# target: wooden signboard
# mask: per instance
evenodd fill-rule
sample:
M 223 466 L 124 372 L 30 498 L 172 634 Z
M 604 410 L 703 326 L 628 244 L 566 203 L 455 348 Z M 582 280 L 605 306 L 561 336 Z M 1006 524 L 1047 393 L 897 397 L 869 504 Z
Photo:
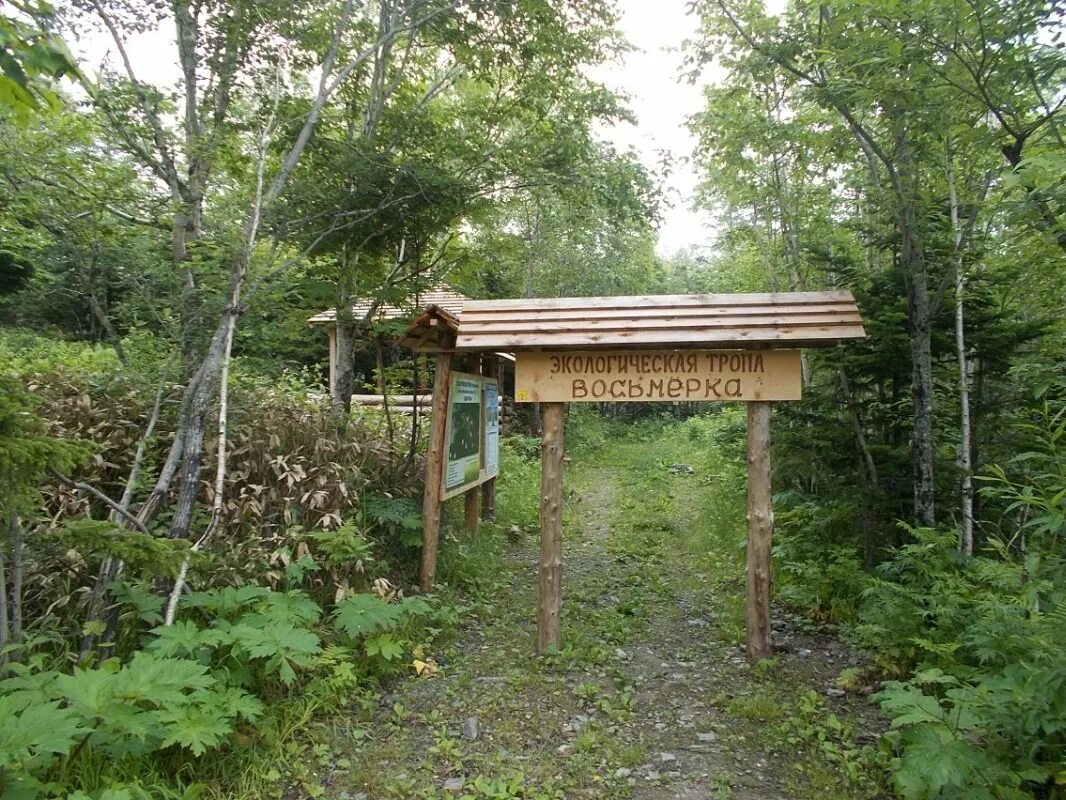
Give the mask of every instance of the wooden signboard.
M 802 387 L 801 356 L 798 350 L 632 350 L 615 351 L 521 351 L 516 354 L 516 401 L 523 402 L 775 401 L 800 399 Z
M 498 387 L 496 381 L 479 375 L 451 372 L 444 452 L 444 463 L 441 478 L 441 500 L 462 494 L 496 476 L 498 472 Z M 487 419 L 490 414 L 493 419 L 491 425 Z

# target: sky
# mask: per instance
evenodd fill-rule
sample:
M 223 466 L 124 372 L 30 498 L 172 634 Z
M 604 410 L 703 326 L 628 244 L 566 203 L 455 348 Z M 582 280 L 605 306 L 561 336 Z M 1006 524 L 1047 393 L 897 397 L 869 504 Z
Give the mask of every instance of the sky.
M 699 111 L 703 104 L 701 88 L 680 77 L 683 41 L 697 33 L 697 20 L 684 11 L 688 0 L 618 0 L 621 32 L 634 48 L 618 62 L 600 66 L 591 75 L 615 91 L 628 96 L 628 104 L 637 117 L 637 125 L 625 123 L 601 129 L 598 134 L 621 150 L 634 150 L 651 173 L 659 173 L 664 153 L 671 157 L 672 168 L 666 179 L 657 253 L 667 257 L 684 248 L 710 248 L 714 238 L 713 216 L 692 208 L 698 177 L 690 159 L 696 142 L 686 127 L 686 117 Z M 132 37 L 126 47 L 141 80 L 162 85 L 172 83 L 177 76 L 177 53 L 169 30 Z M 121 66 L 109 37 L 103 33 L 74 44 L 74 51 L 93 70 L 106 58 L 112 66 Z M 770 0 L 771 7 L 781 0 Z
M 656 252 L 662 256 L 669 256 L 686 247 L 709 248 L 714 241 L 714 221 L 710 213 L 692 208 L 698 176 L 690 160 L 696 141 L 687 128 L 687 117 L 699 111 L 703 104 L 701 87 L 690 83 L 680 75 L 683 57 L 681 44 L 696 33 L 697 21 L 684 10 L 689 0 L 621 0 L 619 5 L 622 15 L 618 26 L 635 50 L 625 55 L 622 63 L 603 65 L 591 74 L 610 88 L 629 96 L 629 106 L 637 116 L 637 125 L 623 124 L 601 130 L 600 135 L 620 149 L 633 149 L 650 171 L 657 172 L 664 153 L 672 157 L 672 169 L 664 182 L 666 205 L 662 210 L 662 220 Z

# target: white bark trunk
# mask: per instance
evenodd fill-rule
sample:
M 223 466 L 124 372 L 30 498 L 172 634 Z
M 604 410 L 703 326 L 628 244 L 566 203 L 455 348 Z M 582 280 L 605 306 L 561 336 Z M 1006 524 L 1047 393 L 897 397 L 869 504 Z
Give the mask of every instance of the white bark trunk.
M 954 240 L 956 305 L 955 310 L 955 332 L 959 379 L 960 440 L 957 461 L 961 477 L 961 509 L 962 515 L 958 546 L 960 552 L 967 556 L 973 555 L 973 521 L 972 430 L 969 396 L 969 366 L 965 338 L 965 319 L 964 312 L 966 281 L 966 274 L 963 254 L 964 234 L 959 212 L 958 196 L 952 154 L 949 146 L 947 166 L 947 177 L 950 199 L 950 215 Z

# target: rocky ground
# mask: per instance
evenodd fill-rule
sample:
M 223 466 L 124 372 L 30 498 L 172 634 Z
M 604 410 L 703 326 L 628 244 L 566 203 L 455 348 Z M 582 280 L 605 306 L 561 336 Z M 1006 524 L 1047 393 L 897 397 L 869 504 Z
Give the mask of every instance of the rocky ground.
M 715 570 L 687 545 L 685 501 L 692 475 L 667 469 L 649 478 L 615 462 L 571 470 L 565 547 L 566 561 L 563 650 L 540 659 L 532 655 L 537 564 L 536 533 L 527 532 L 508 544 L 494 587 L 466 618 L 459 636 L 435 657 L 436 675 L 401 682 L 379 703 L 371 718 L 336 728 L 333 751 L 343 756 L 322 776 L 327 796 L 341 800 L 547 798 L 737 798 L 741 800 L 881 798 L 876 740 L 881 725 L 856 681 L 858 661 L 842 645 L 775 608 L 775 658 L 754 666 L 745 661 L 742 647 L 742 570 L 725 558 Z

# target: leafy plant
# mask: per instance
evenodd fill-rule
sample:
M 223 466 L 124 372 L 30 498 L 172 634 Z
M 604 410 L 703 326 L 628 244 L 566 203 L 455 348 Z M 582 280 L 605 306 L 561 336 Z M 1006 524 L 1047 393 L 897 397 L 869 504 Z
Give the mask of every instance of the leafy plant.
M 394 662 L 401 658 L 407 648 L 395 634 L 409 621 L 428 614 L 432 608 L 429 602 L 422 598 L 405 598 L 390 602 L 374 594 L 357 594 L 346 598 L 338 604 L 333 614 L 334 623 L 351 638 L 362 641 L 364 650 L 368 656 L 380 658 L 388 662 Z
M 264 711 L 261 702 L 240 688 L 226 685 L 210 673 L 209 666 L 191 660 L 140 652 L 124 665 L 114 658 L 95 668 L 66 673 L 24 671 L 0 683 L 0 754 L 4 796 L 32 798 L 55 792 L 56 768 L 68 765 L 88 750 L 96 750 L 116 760 L 179 747 L 198 755 L 221 745 L 232 733 L 237 720 L 253 721 Z
M 900 750 L 893 762 L 894 782 L 906 800 L 1022 798 L 1031 796 L 1034 791 L 1060 784 L 1066 760 L 1066 674 L 1059 665 L 1043 664 L 1014 664 L 969 684 L 935 669 L 922 671 L 909 682 L 890 682 L 875 698 L 892 718 L 892 741 Z

